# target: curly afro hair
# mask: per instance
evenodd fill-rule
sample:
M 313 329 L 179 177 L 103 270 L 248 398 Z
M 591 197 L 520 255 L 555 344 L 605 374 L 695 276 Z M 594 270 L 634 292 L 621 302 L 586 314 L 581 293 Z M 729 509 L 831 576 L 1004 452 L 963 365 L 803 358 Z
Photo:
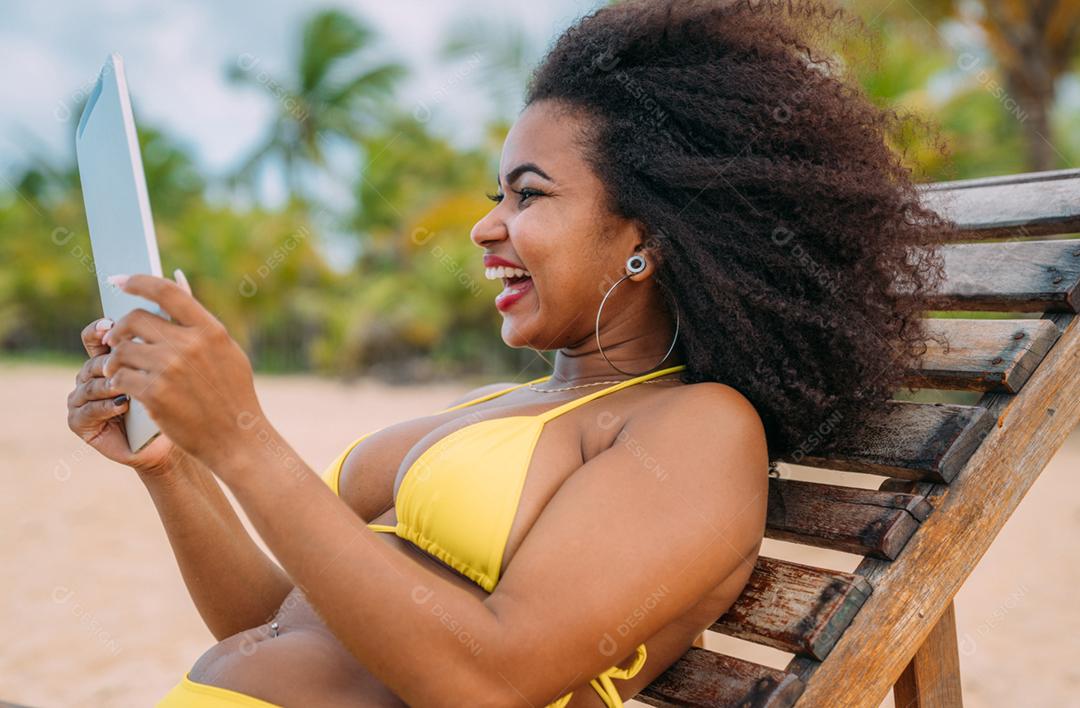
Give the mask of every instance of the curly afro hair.
M 935 243 L 950 239 L 956 226 L 921 206 L 911 172 L 887 144 L 886 136 L 906 118 L 874 105 L 844 72 L 840 60 L 815 48 L 821 28 L 828 31 L 846 17 L 836 8 L 793 0 L 746 0 L 725 3 L 670 0 L 628 0 L 588 14 L 559 37 L 530 80 L 525 105 L 547 99 L 586 116 L 582 142 L 588 161 L 605 185 L 611 212 L 639 222 L 659 257 L 657 277 L 678 301 L 684 326 L 679 338 L 687 361 L 684 382 L 719 381 L 735 387 L 753 403 L 764 423 L 771 460 L 801 458 L 832 433 L 842 433 L 892 397 L 927 348 L 921 314 L 943 272 Z

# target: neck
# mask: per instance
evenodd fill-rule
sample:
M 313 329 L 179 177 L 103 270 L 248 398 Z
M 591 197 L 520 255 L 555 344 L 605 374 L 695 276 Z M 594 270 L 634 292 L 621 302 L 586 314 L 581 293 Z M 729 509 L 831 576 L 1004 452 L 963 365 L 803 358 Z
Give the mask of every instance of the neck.
M 597 346 L 595 336 L 591 336 L 577 345 L 557 350 L 549 384 L 554 385 L 567 385 L 606 380 L 621 380 L 686 363 L 684 354 L 678 343 L 667 358 L 660 362 L 670 346 L 674 335 L 674 328 L 663 327 L 655 334 L 620 340 L 601 332 L 602 354 Z M 632 375 L 625 374 L 613 368 L 612 364 Z
M 603 381 L 621 381 L 686 363 L 683 341 L 676 341 L 676 320 L 655 294 L 650 298 L 647 293 L 638 293 L 638 297 L 622 302 L 613 298 L 604 312 L 599 325 L 599 335 L 594 325 L 556 350 L 552 373 L 548 380 L 550 386 L 565 386 Z M 574 324 L 585 312 L 576 315 L 570 324 Z M 677 340 L 685 340 L 684 333 L 680 332 Z M 591 321 L 596 322 L 596 314 Z

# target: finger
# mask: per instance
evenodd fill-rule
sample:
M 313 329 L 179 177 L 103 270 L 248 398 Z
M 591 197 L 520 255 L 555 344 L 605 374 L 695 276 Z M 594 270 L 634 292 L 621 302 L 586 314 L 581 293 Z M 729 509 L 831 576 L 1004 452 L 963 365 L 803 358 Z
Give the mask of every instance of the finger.
M 69 415 L 69 427 L 76 429 L 82 428 L 111 419 L 126 412 L 130 404 L 129 398 L 124 397 L 119 404 L 113 399 L 108 399 L 88 402 L 72 410 Z
M 102 375 L 106 377 L 112 376 L 122 368 L 136 369 L 149 372 L 161 372 L 169 362 L 162 360 L 162 348 L 152 344 L 139 342 L 132 340 L 122 340 L 115 344 L 111 353 L 107 356 L 102 369 Z
M 97 377 L 78 385 L 69 396 L 68 403 L 69 407 L 77 407 L 92 401 L 114 398 L 122 393 L 109 378 Z
M 109 328 L 113 326 L 113 321 L 107 318 L 102 318 L 89 323 L 81 332 L 81 340 L 88 355 L 92 357 L 108 351 L 108 347 L 101 343 L 102 337 Z
M 110 377 L 115 388 L 135 399 L 145 401 L 152 385 L 157 376 L 148 372 L 126 367 L 122 367 Z
M 172 334 L 176 334 L 179 329 L 178 325 L 158 315 L 141 308 L 136 308 L 118 320 L 102 339 L 102 343 L 113 349 L 118 342 L 123 340 L 138 337 L 145 342 L 152 343 L 158 342 L 168 338 Z
M 76 377 L 76 384 L 82 384 L 96 377 L 101 377 L 105 375 L 102 372 L 105 361 L 108 356 L 108 348 L 104 353 L 98 354 L 85 362 Z
M 124 292 L 143 297 L 156 303 L 175 321 L 188 326 L 201 326 L 209 323 L 215 318 L 195 298 L 175 282 L 161 277 L 143 274 L 109 276 L 109 282 L 119 286 Z
M 180 285 L 182 289 L 190 295 L 193 295 L 191 287 L 185 275 L 180 268 L 174 269 L 174 280 Z

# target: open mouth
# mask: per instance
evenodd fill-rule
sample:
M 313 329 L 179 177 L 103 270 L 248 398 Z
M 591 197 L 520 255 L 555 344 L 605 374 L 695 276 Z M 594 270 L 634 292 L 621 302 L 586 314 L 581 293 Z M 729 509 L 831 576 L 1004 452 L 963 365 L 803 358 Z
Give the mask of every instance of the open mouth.
M 531 282 L 532 279 L 530 275 L 523 275 L 525 276 L 509 277 L 504 277 L 502 278 L 504 285 L 504 290 L 510 289 L 514 289 L 527 282 Z
M 515 302 L 527 293 L 532 290 L 532 275 L 524 269 L 499 266 L 485 269 L 485 277 L 492 280 L 501 279 L 505 288 L 496 296 L 495 304 L 500 310 L 505 311 Z
M 519 277 L 506 277 L 502 278 L 502 291 L 499 295 L 495 296 L 495 305 L 500 311 L 504 312 L 510 309 L 514 303 L 528 295 L 532 290 L 532 278 L 527 275 Z

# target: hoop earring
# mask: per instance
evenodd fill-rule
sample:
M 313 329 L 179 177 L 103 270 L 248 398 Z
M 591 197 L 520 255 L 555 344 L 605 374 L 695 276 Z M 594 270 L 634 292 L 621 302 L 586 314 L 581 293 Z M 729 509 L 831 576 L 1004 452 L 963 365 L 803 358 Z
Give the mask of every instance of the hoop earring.
M 668 358 L 673 350 L 679 334 L 680 318 L 680 312 L 677 301 L 671 298 L 675 305 L 676 315 L 676 324 L 675 335 L 666 353 L 656 365 L 644 372 L 636 373 L 627 372 L 612 363 L 605 353 L 600 342 L 599 329 L 602 309 L 612 291 L 626 279 L 643 271 L 646 266 L 645 258 L 638 253 L 628 258 L 626 265 L 627 274 L 614 283 L 606 292 L 598 310 L 596 319 L 595 336 L 598 348 L 607 363 L 621 373 L 631 376 L 639 376 L 654 370 Z M 667 287 L 658 280 L 657 282 L 667 291 Z

